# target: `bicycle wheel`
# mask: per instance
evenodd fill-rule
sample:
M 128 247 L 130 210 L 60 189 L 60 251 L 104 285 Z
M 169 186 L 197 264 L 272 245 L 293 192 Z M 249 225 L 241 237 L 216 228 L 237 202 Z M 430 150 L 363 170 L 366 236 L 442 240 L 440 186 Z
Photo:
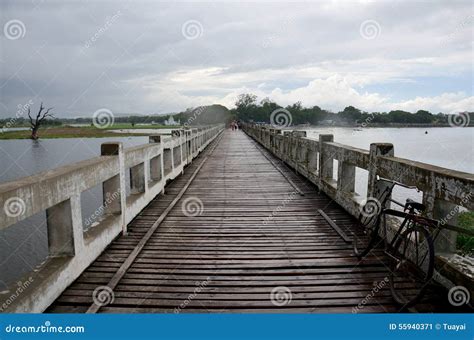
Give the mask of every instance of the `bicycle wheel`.
M 378 199 L 373 198 L 369 198 L 366 202 L 364 206 L 361 207 L 361 212 L 358 217 L 357 228 L 362 229 L 364 233 L 368 238 L 363 245 L 359 246 L 357 237 L 354 237 L 353 243 L 353 247 L 354 253 L 357 257 L 361 258 L 367 255 L 374 246 L 379 238 L 378 236 L 378 232 L 380 225 L 382 205 Z
M 414 305 L 422 298 L 428 284 L 432 277 L 434 268 L 434 247 L 432 238 L 429 232 L 424 226 L 418 225 L 411 225 L 397 238 L 392 249 L 391 260 L 390 288 L 393 297 L 396 302 L 404 307 L 409 307 Z

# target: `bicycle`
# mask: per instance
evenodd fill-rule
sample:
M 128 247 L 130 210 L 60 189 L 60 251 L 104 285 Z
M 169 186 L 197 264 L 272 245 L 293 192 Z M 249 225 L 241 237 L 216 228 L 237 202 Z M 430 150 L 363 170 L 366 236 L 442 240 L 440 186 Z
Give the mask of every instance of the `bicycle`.
M 378 195 L 378 199 L 373 198 L 369 199 L 362 209 L 358 219 L 358 224 L 369 237 L 368 243 L 364 249 L 358 249 L 357 238 L 354 236 L 354 253 L 359 258 L 365 257 L 380 241 L 380 229 L 383 224 L 383 231 L 384 253 L 389 256 L 390 271 L 389 278 L 391 294 L 396 302 L 406 307 L 414 306 L 424 295 L 427 285 L 432 278 L 434 270 L 434 240 L 439 232 L 439 221 L 427 218 L 422 215 L 426 208 L 423 204 L 408 198 L 404 204 L 391 198 L 392 192 L 395 186 L 399 186 L 420 191 L 414 186 L 409 186 L 399 182 L 378 178 L 378 181 L 385 182 L 385 189 Z M 402 221 L 390 241 L 388 240 L 387 217 L 401 217 Z M 388 203 L 394 203 L 403 208 L 403 211 L 391 209 Z M 435 238 L 431 236 L 436 233 Z

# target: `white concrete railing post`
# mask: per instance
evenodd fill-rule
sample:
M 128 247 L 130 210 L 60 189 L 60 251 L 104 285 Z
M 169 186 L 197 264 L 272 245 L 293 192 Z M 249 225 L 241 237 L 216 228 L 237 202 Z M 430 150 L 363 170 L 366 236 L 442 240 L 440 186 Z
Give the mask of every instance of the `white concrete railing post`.
M 378 156 L 394 156 L 394 148 L 393 144 L 387 143 L 371 143 L 369 151 L 369 161 L 367 170 L 368 172 L 368 177 L 367 198 L 376 197 L 378 196 L 377 193 L 383 192 L 388 184 L 388 183 L 377 181 L 378 167 Z
M 172 135 L 174 136 L 178 136 L 178 143 L 179 153 L 179 157 L 177 157 L 178 155 L 176 154 L 173 156 L 177 159 L 175 159 L 176 162 L 178 158 L 180 161 L 178 165 L 178 166 L 182 164 L 183 164 L 184 160 L 183 153 L 183 146 L 185 142 L 184 135 L 184 130 L 182 129 L 175 129 L 177 130 L 172 130 Z M 184 173 L 184 166 L 181 172 L 182 173 Z
M 290 140 L 292 145 L 291 148 L 291 157 L 294 162 L 294 167 L 296 172 L 300 172 L 300 168 L 305 167 L 300 163 L 306 164 L 306 161 L 302 162 L 304 161 L 301 159 L 302 154 L 301 153 L 302 150 L 300 145 L 301 139 L 301 138 L 305 138 L 307 134 L 306 131 L 300 131 L 292 131 L 291 137 Z
M 126 211 L 126 194 L 125 171 L 125 165 L 122 142 L 109 142 L 101 144 L 101 156 L 114 156 L 118 157 L 119 170 L 118 174 L 103 182 L 103 204 L 105 208 L 105 214 L 121 214 L 122 233 L 127 234 Z
M 163 164 L 164 174 L 165 178 L 169 173 L 171 173 L 173 169 L 173 157 L 172 148 L 164 146 L 163 137 L 162 135 L 161 142 L 163 145 L 162 150 L 163 148 Z
M 137 165 L 130 168 L 130 193 L 133 194 L 139 194 L 145 192 L 145 167 L 144 163 L 141 163 Z
M 161 181 L 165 178 L 164 167 L 163 144 L 161 139 L 161 135 L 150 135 L 149 138 L 149 143 L 159 143 L 161 151 L 159 155 L 151 159 L 150 160 L 150 179 L 157 182 Z M 165 194 L 165 186 L 163 186 L 162 193 Z
M 338 160 L 338 184 L 337 182 L 338 191 L 340 190 L 344 194 L 354 195 L 355 189 L 355 165 L 351 164 L 344 160 Z
M 319 134 L 319 171 L 318 175 L 320 183 L 324 181 L 332 179 L 333 175 L 333 156 L 328 154 L 325 150 L 324 145 L 325 142 L 333 142 L 335 137 L 331 134 Z M 321 184 L 320 187 L 321 189 Z
M 191 158 L 192 152 L 192 140 L 191 133 L 192 131 L 188 128 L 190 127 L 186 127 L 184 131 L 185 132 L 186 150 L 186 162 L 188 163 L 192 163 L 192 156 Z
M 454 225 L 458 225 L 458 218 L 460 211 L 458 206 L 450 202 L 444 201 L 445 200 L 435 199 L 432 214 L 427 207 L 427 215 L 439 220 L 443 222 L 449 215 L 449 224 Z M 435 251 L 441 253 L 449 253 L 454 254 L 457 250 L 457 232 L 452 230 L 442 229 L 434 243 L 435 243 Z

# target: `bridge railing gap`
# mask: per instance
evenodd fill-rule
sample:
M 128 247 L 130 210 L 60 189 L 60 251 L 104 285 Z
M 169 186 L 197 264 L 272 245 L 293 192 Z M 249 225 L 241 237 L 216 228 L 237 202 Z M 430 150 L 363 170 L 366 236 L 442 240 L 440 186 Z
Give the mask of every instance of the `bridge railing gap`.
M 110 142 L 101 144 L 101 156 L 86 160 L 6 183 L 0 184 L 0 230 L 11 227 L 21 221 L 42 211 L 46 211 L 49 254 L 48 258 L 38 270 L 29 273 L 20 279 L 21 282 L 32 281 L 28 288 L 12 301 L 11 297 L 17 288 L 16 282 L 11 284 L 8 291 L 0 293 L 0 310 L 4 312 L 42 312 L 89 266 L 120 233 L 127 234 L 127 225 L 159 194 L 164 192 L 166 183 L 183 173 L 185 166 L 202 151 L 224 128 L 224 124 L 197 128 L 173 130 L 171 135 L 162 134 L 149 136 L 149 143 L 126 149 L 118 142 Z M 103 197 L 102 206 L 98 207 L 103 213 L 101 220 L 95 225 L 84 231 L 81 204 L 81 193 L 98 185 L 102 185 Z M 12 198 L 21 203 L 22 209 L 21 214 L 8 213 L 7 202 Z M 128 196 L 126 189 L 126 176 L 129 171 L 131 189 Z
M 377 176 L 401 182 L 407 185 L 419 187 L 423 194 L 423 203 L 427 206 L 426 216 L 441 220 L 444 227 L 436 240 L 437 266 L 441 273 L 473 290 L 474 270 L 474 263 L 469 259 L 456 255 L 456 245 L 457 231 L 464 231 L 456 225 L 460 205 L 468 210 L 474 210 L 474 175 L 397 157 L 394 153 L 394 145 L 386 143 L 372 143 L 369 151 L 334 142 L 334 137 L 330 134 L 320 134 L 317 140 L 306 137 L 306 131 L 297 130 L 291 131 L 262 125 L 243 123 L 242 128 L 250 136 L 291 167 L 308 179 L 352 215 L 357 218 L 360 213 L 361 203 L 374 195 L 376 189 L 383 189 L 384 182 L 376 180 Z M 364 197 L 355 191 L 356 168 L 368 170 L 367 196 Z M 334 160 L 337 160 L 337 168 L 334 172 Z M 337 172 L 337 179 L 333 176 Z

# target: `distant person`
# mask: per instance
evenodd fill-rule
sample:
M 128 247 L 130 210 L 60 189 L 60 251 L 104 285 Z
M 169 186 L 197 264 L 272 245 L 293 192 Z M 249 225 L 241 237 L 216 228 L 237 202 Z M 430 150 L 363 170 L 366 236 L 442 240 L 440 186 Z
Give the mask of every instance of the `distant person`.
M 232 121 L 230 125 L 232 130 L 233 131 L 238 130 L 238 127 L 236 121 Z

